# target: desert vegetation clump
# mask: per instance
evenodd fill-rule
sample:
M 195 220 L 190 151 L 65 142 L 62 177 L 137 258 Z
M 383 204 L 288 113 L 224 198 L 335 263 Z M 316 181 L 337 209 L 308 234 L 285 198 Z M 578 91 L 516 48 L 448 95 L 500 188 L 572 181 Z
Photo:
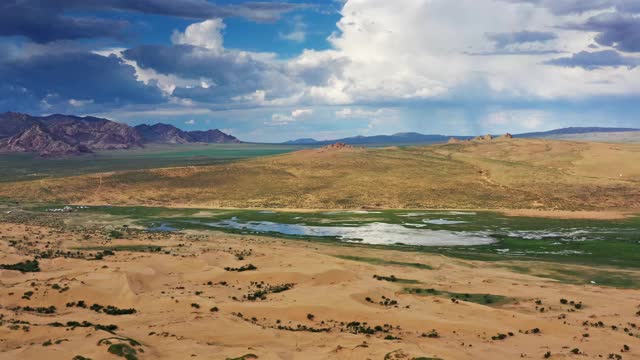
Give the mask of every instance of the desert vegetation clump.
M 240 272 L 249 271 L 253 271 L 257 270 L 257 267 L 252 264 L 248 264 L 243 266 L 235 268 L 233 267 L 225 267 L 224 270 L 229 271 Z
M 432 329 L 432 330 L 426 333 L 424 333 L 421 335 L 422 337 L 431 338 L 439 338 L 440 336 L 438 332 L 434 329 Z
M 101 312 L 106 314 L 115 316 L 120 315 L 125 315 L 134 314 L 138 311 L 132 308 L 126 309 L 122 309 L 111 305 L 105 306 L 95 303 L 88 308 L 96 312 Z M 66 307 L 71 307 L 75 306 L 77 307 L 86 308 L 84 301 L 80 301 L 76 303 L 73 302 L 67 303 Z
M 26 261 L 13 264 L 0 264 L 0 269 L 9 270 L 19 271 L 24 273 L 25 272 L 40 272 L 41 270 L 39 266 L 39 262 L 36 260 L 26 260 Z
M 16 310 L 20 310 L 30 312 L 35 312 L 41 314 L 55 314 L 57 310 L 55 306 L 43 307 L 34 307 L 27 306 L 23 307 L 17 307 Z
M 293 288 L 295 284 L 290 283 L 275 285 L 266 284 L 262 282 L 258 283 L 253 281 L 250 285 L 256 289 L 247 294 L 242 297 L 245 299 L 251 301 L 262 300 L 266 300 L 268 294 L 280 293 L 289 290 Z

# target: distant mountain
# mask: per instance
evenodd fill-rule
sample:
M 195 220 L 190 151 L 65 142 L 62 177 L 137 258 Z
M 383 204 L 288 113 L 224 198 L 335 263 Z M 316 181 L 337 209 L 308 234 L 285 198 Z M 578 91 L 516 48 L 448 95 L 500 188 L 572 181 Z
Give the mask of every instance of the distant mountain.
M 40 122 L 34 117 L 25 114 L 12 112 L 8 112 L 0 115 L 0 139 L 10 137 L 19 133 L 29 128 L 35 124 Z
M 283 144 L 296 145 L 325 145 L 335 143 L 343 143 L 353 145 L 414 144 L 446 143 L 451 137 L 461 140 L 465 140 L 475 138 L 472 136 L 450 136 L 431 134 L 423 134 L 412 132 L 407 133 L 397 133 L 392 135 L 358 136 L 332 140 L 327 140 L 317 141 L 313 139 L 301 139 L 284 142 Z M 614 132 L 627 132 L 640 131 L 640 129 L 622 128 L 584 127 L 571 127 L 542 132 L 535 132 L 512 135 L 517 138 L 539 138 L 550 137 L 560 135 Z
M 391 135 L 359 136 L 330 140 L 317 141 L 313 139 L 302 139 L 285 142 L 284 144 L 297 145 L 326 145 L 334 143 L 342 143 L 352 145 L 363 145 L 386 144 L 407 144 L 430 143 L 436 143 L 447 142 L 450 136 L 440 135 L 428 135 L 411 132 L 405 133 L 398 133 Z M 460 137 L 465 139 L 470 137 Z
M 125 149 L 141 146 L 141 137 L 135 130 L 127 125 L 100 118 L 90 117 L 80 117 L 56 114 L 44 117 L 36 117 L 25 114 L 11 113 L 0 114 L 0 151 L 11 152 L 36 152 L 43 156 L 51 156 L 86 153 L 96 150 L 119 149 Z
M 556 129 L 548 131 L 542 132 L 535 132 L 525 133 L 514 135 L 514 137 L 523 138 L 537 138 L 550 136 L 557 135 L 572 135 L 576 134 L 599 133 L 605 133 L 628 132 L 635 132 L 640 131 L 640 129 L 626 128 L 619 128 L 597 127 L 568 127 L 566 128 Z
M 37 123 L 13 136 L 0 141 L 0 148 L 10 152 L 37 152 L 42 156 L 48 156 L 65 155 L 89 152 L 88 147 L 81 145 L 73 145 L 66 142 L 52 133 L 44 126 Z
M 91 150 L 127 149 L 141 146 L 142 138 L 138 132 L 128 125 L 101 118 L 91 117 L 82 117 L 56 114 L 40 118 L 39 123 L 45 126 L 50 132 L 64 141 L 74 146 L 84 146 Z
M 43 117 L 38 117 L 20 113 L 8 112 L 0 115 L 0 152 L 36 152 L 43 156 L 51 156 L 88 153 L 98 150 L 125 149 L 140 147 L 147 143 L 168 143 L 172 144 L 200 142 L 211 143 L 239 143 L 239 140 L 218 130 L 198 131 L 187 132 L 168 124 L 142 125 L 133 127 L 106 119 L 91 117 L 82 117 L 56 114 Z
M 318 143 L 318 141 L 312 138 L 299 138 L 301 139 L 292 140 L 284 142 L 283 144 L 293 144 L 300 145 L 309 144 L 313 144 Z
M 189 136 L 194 140 L 192 141 L 207 143 L 238 143 L 242 142 L 235 137 L 227 134 L 217 129 L 212 130 L 200 131 L 188 131 Z
M 158 123 L 154 125 L 141 124 L 135 127 L 135 128 L 142 137 L 144 143 L 161 143 L 180 144 L 193 142 L 188 133 L 169 124 Z
M 161 143 L 178 144 L 198 142 L 207 143 L 240 143 L 240 140 L 217 129 L 202 131 L 184 131 L 172 125 L 160 123 L 153 125 L 147 125 L 145 124 L 134 127 L 141 135 L 144 143 Z

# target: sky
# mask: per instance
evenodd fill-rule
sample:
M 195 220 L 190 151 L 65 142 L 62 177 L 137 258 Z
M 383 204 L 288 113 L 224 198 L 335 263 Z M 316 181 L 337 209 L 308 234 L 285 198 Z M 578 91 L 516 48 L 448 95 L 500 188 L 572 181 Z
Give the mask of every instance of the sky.
M 99 116 L 131 124 L 164 122 L 188 130 L 218 128 L 245 141 L 277 142 L 300 138 L 333 139 L 350 136 L 418 132 L 430 134 L 465 135 L 531 132 L 570 126 L 640 127 L 640 0 L 306 0 L 280 2 L 184 0 L 4 0 L 0 4 L 0 112 L 15 111 L 39 115 L 57 113 Z

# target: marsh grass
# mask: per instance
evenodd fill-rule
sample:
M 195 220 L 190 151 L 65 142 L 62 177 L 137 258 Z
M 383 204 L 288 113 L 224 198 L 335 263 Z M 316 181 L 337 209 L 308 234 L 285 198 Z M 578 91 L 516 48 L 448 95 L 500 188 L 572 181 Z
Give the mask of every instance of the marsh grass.
M 408 293 L 423 296 L 437 296 L 462 301 L 471 302 L 483 305 L 492 306 L 499 306 L 513 302 L 517 299 L 500 295 L 488 294 L 458 293 L 428 288 L 429 289 L 421 288 L 405 288 L 404 291 Z

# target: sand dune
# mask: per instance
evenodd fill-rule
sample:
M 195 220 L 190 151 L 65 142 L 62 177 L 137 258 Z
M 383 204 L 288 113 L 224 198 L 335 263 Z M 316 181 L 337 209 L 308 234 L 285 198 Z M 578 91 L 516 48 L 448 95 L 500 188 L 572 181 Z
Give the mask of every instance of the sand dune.
M 233 359 L 251 353 L 262 359 L 409 359 L 422 357 L 448 359 L 490 359 L 541 358 L 549 350 L 553 359 L 606 357 L 611 353 L 622 354 L 625 359 L 639 358 L 640 340 L 624 331 L 634 333 L 640 295 L 634 290 L 572 285 L 530 275 L 511 272 L 506 264 L 451 259 L 441 256 L 359 248 L 355 249 L 311 243 L 217 233 L 157 234 L 130 232 L 125 239 L 107 240 L 97 232 L 93 235 L 0 222 L 0 231 L 6 240 L 30 234 L 19 249 L 1 241 L 0 264 L 31 259 L 30 251 L 44 248 L 50 237 L 36 238 L 45 233 L 64 240 L 63 250 L 81 247 L 147 244 L 165 247 L 159 252 L 120 251 L 101 260 L 58 258 L 40 260 L 41 272 L 33 273 L 0 270 L 0 313 L 2 317 L 0 359 L 70 359 L 77 355 L 98 359 L 118 359 L 107 352 L 109 345 L 98 345 L 99 340 L 116 336 L 101 329 L 48 326 L 53 322 L 88 321 L 94 324 L 116 324 L 118 337 L 134 339 L 142 345 L 134 346 L 140 359 Z M 453 303 L 448 296 L 406 293 L 405 287 L 429 289 L 464 294 L 489 294 L 509 297 L 503 302 L 484 304 L 461 300 Z M 66 304 L 83 300 L 88 305 L 97 304 L 136 309 L 136 314 L 114 316 Z M 387 266 L 342 259 L 335 255 L 349 255 L 431 265 L 432 270 L 399 265 Z M 265 294 L 266 299 L 252 301 L 242 297 L 258 290 L 282 284 L 294 284 L 285 291 Z M 359 333 L 345 324 L 355 321 L 385 330 L 369 334 Z M 54 315 L 16 309 L 17 306 L 47 307 L 52 305 L 58 309 Z M 258 270 L 241 272 L 225 271 L 224 267 L 238 267 L 252 263 Z M 405 279 L 407 283 L 378 280 L 372 277 L 377 274 Z M 581 309 L 561 303 L 561 299 L 582 302 Z M 53 288 L 53 283 L 70 289 L 61 292 Z M 27 291 L 34 291 L 29 300 L 21 297 Z M 386 299 L 398 302 L 391 305 L 379 304 Z M 631 348 L 629 352 L 619 353 L 625 344 Z M 582 355 L 572 355 L 571 349 L 578 349 Z M 434 329 L 439 337 L 427 337 Z M 506 339 L 491 339 L 505 333 Z M 329 329 L 313 333 L 308 329 Z M 243 251 L 243 261 L 235 258 Z M 113 338 L 111 343 L 127 343 Z

